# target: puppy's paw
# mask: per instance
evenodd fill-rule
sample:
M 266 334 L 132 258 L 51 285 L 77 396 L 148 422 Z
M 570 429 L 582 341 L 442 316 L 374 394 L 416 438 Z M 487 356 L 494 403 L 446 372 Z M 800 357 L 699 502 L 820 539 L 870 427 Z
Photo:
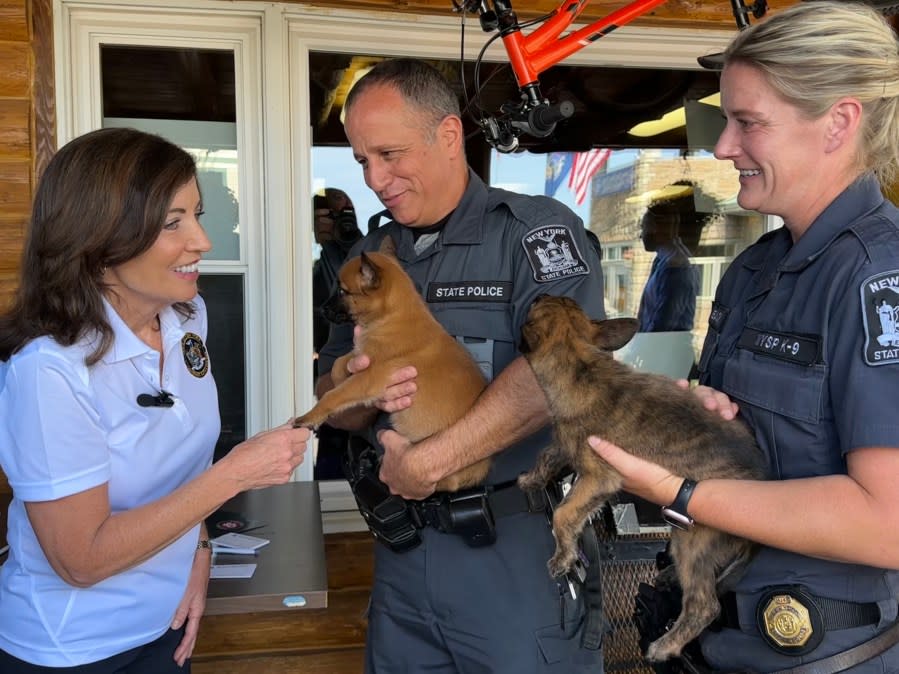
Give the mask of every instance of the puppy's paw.
M 660 663 L 680 655 L 682 648 L 682 644 L 672 643 L 672 640 L 665 635 L 650 644 L 646 650 L 645 659 L 650 662 Z
M 517 480 L 517 484 L 522 491 L 529 492 L 536 491 L 545 487 L 545 483 L 540 480 L 538 475 L 533 471 L 519 475 Z
M 573 566 L 575 559 L 575 553 L 562 550 L 557 550 L 547 564 L 550 575 L 554 578 L 558 578 L 564 576 Z
M 316 422 L 309 414 L 294 418 L 293 425 L 294 428 L 307 428 L 313 431 L 317 431 L 319 426 L 321 425 L 321 421 Z

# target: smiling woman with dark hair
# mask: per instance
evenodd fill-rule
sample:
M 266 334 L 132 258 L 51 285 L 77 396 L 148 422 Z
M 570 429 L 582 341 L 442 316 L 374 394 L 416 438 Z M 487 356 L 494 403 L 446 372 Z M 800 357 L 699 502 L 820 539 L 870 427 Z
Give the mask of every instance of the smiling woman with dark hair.
M 188 671 L 205 603 L 211 553 L 203 519 L 240 491 L 286 482 L 302 459 L 309 432 L 286 425 L 248 439 L 210 467 L 220 425 L 216 389 L 206 346 L 207 320 L 205 304 L 197 292 L 200 259 L 212 246 L 200 222 L 202 204 L 193 157 L 162 138 L 130 129 L 102 129 L 76 138 L 57 152 L 39 181 L 21 267 L 21 282 L 11 308 L 0 317 L 0 462 L 13 491 L 8 520 L 9 557 L 0 570 L 0 671 L 9 674 L 48 672 L 159 674 Z

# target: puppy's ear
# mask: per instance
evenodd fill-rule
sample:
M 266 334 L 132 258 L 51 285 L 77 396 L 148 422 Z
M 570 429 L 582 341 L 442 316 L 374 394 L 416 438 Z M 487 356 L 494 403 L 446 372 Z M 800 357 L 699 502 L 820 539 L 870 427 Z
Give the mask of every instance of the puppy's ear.
M 363 251 L 361 255 L 359 272 L 362 280 L 361 287 L 362 291 L 377 289 L 380 285 L 382 273 L 380 268 L 374 261 L 374 260 Z
M 635 318 L 619 318 L 599 321 L 593 321 L 594 333 L 593 343 L 601 349 L 608 351 L 614 351 L 622 347 L 629 342 L 637 331 L 639 323 Z
M 396 246 L 395 242 L 391 236 L 385 236 L 380 245 L 378 252 L 394 258 L 396 258 Z

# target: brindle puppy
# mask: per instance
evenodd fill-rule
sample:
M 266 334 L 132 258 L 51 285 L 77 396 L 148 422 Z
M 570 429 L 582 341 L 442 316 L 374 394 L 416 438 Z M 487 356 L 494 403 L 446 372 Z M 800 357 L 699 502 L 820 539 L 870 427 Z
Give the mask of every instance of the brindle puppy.
M 593 321 L 570 298 L 541 296 L 534 302 L 522 331 L 522 350 L 546 396 L 553 422 L 555 444 L 542 452 L 534 469 L 518 479 L 524 490 L 541 489 L 567 465 L 577 472 L 577 481 L 553 515 L 553 528 L 558 548 L 548 564 L 551 575 L 560 576 L 570 569 L 576 557 L 576 540 L 590 515 L 622 487 L 622 476 L 592 451 L 586 438 L 595 433 L 634 454 L 660 464 L 676 474 L 699 480 L 715 477 L 761 479 L 765 478 L 765 458 L 744 423 L 726 420 L 705 409 L 695 395 L 676 386 L 669 378 L 637 371 L 613 359 L 611 352 L 625 345 L 638 329 L 636 319 Z M 719 614 L 716 586 L 727 577 L 732 583 L 748 560 L 753 546 L 747 541 L 698 524 L 688 531 L 671 530 L 671 554 L 675 558 L 677 578 L 683 590 L 683 609 L 672 629 L 649 646 L 646 656 L 649 661 L 662 661 L 675 656 Z

